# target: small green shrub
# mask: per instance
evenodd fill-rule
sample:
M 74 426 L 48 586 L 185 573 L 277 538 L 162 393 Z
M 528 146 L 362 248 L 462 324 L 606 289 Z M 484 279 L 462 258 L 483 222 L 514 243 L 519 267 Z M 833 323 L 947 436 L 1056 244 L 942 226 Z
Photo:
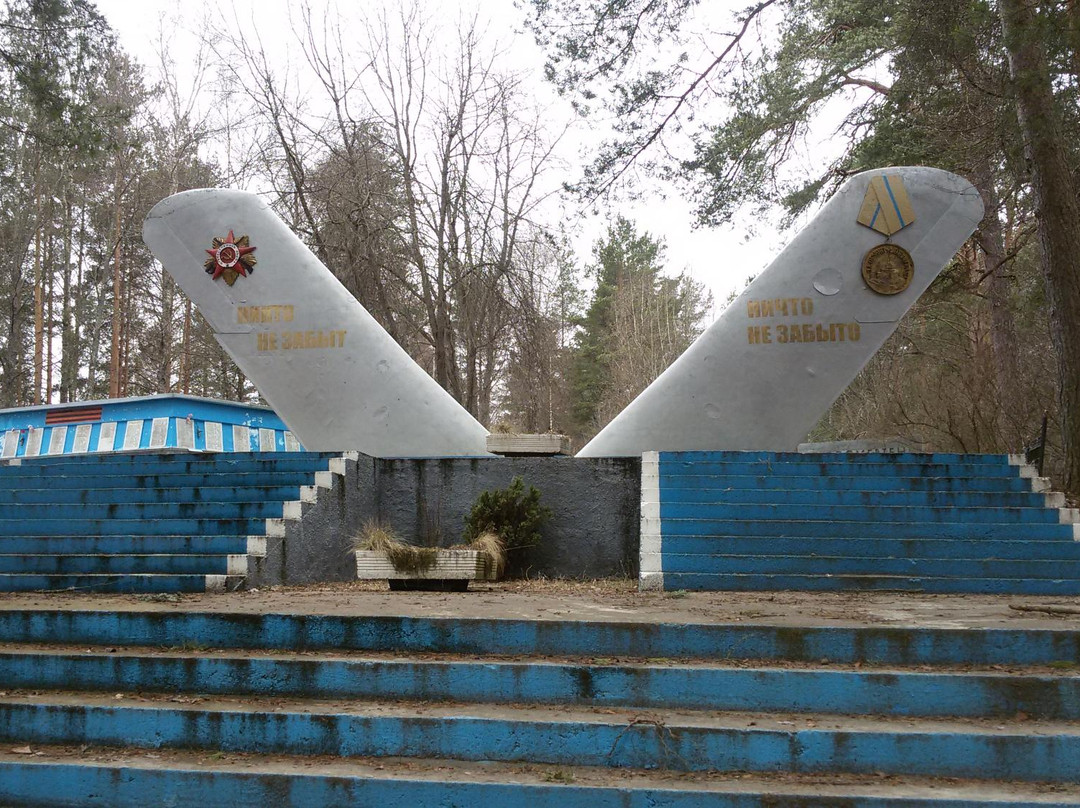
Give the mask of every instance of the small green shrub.
M 495 533 L 503 542 L 509 552 L 539 544 L 541 524 L 552 515 L 550 510 L 540 505 L 540 493 L 533 485 L 526 490 L 521 477 L 515 477 L 507 488 L 485 491 L 480 494 L 466 519 L 464 537 L 465 542 L 471 542 L 485 532 Z

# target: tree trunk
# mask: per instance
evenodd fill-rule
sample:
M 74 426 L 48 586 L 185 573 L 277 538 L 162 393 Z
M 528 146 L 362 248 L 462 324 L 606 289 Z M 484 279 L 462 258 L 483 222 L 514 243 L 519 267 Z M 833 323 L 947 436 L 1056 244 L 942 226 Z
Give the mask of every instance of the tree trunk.
M 191 384 L 190 385 L 191 349 L 192 304 L 190 299 L 185 298 L 185 311 L 183 325 L 180 365 L 180 380 L 181 392 L 186 395 L 190 394 Z
M 62 272 L 62 301 L 60 330 L 61 334 L 60 403 L 65 403 L 76 399 L 76 385 L 78 374 L 78 355 L 77 336 L 78 332 L 74 310 L 75 306 L 73 282 L 73 268 L 71 258 L 73 245 L 74 227 L 72 206 L 66 186 L 64 196 L 64 210 Z
M 1067 8 L 1070 50 L 1070 65 L 1074 76 L 1080 79 L 1080 0 L 1067 0 Z
M 1062 124 L 1056 107 L 1046 53 L 1043 49 L 1036 0 L 998 0 L 1012 76 L 1020 126 L 1024 138 L 1038 220 L 1038 229 L 1042 251 L 1041 260 L 1050 312 L 1051 339 L 1055 348 L 1058 371 L 1060 413 L 1065 461 L 1065 488 L 1069 493 L 1080 494 L 1080 352 L 1076 348 L 1080 343 L 1080 203 L 1065 151 Z
M 43 290 L 42 286 L 41 235 L 42 226 L 40 165 L 41 157 L 39 149 L 35 169 L 35 239 L 34 262 L 34 385 L 33 402 L 36 406 L 41 404 L 43 360 Z
M 1018 422 L 1016 416 L 1023 403 L 1017 383 L 1019 364 L 1017 329 L 1010 299 L 1011 285 L 1004 266 L 1006 259 L 1005 241 L 1000 216 L 1000 201 L 988 159 L 977 168 L 973 183 L 983 199 L 986 213 L 976 232 L 976 239 L 985 256 L 985 271 L 987 275 L 987 289 L 991 315 L 990 326 L 991 345 L 999 403 L 997 423 L 1000 441 L 1010 445 L 1017 436 L 1012 434 L 1013 424 Z
M 120 367 L 122 312 L 121 235 L 122 231 L 121 186 L 120 168 L 118 160 L 115 182 L 115 222 L 113 260 L 113 302 L 112 335 L 109 384 L 109 398 L 117 398 L 121 396 Z
M 54 368 L 53 357 L 54 315 L 54 289 L 55 273 L 53 269 L 55 262 L 54 238 L 51 234 L 46 242 L 47 246 L 45 265 L 49 268 L 45 280 L 45 341 L 46 380 L 44 392 L 44 404 L 52 403 L 53 372 Z M 49 207 L 49 222 L 54 221 L 54 213 L 52 203 Z

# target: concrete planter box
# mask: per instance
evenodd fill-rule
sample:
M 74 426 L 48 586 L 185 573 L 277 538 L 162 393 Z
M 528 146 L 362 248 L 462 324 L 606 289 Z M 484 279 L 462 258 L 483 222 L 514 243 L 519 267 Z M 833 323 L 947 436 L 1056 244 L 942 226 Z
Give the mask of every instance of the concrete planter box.
M 492 433 L 486 437 L 486 447 L 489 452 L 505 456 L 546 456 L 569 455 L 569 438 L 563 435 L 548 433 L 533 434 L 509 433 Z
M 389 580 L 392 589 L 437 589 L 466 590 L 469 581 L 493 581 L 497 579 L 497 570 L 489 554 L 473 550 L 439 549 L 435 563 L 429 568 L 418 571 L 397 570 L 382 551 L 355 550 L 357 578 L 361 580 Z

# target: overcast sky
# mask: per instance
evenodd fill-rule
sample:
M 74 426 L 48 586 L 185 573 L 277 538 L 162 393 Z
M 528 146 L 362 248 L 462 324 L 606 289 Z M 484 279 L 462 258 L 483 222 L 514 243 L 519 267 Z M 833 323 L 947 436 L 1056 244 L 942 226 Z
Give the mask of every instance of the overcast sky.
M 710 288 L 716 301 L 721 304 L 732 290 L 741 289 L 747 278 L 761 271 L 793 234 L 774 232 L 770 226 L 759 223 L 757 236 L 747 237 L 745 222 L 721 229 L 694 229 L 690 206 L 683 201 L 675 188 L 668 188 L 664 198 L 651 189 L 646 199 L 635 203 L 602 203 L 583 211 L 575 200 L 565 200 L 560 207 L 582 263 L 589 261 L 591 245 L 602 231 L 607 220 L 619 212 L 636 221 L 638 227 L 666 240 L 669 271 L 687 270 Z M 159 40 L 162 27 L 180 74 L 191 76 L 200 38 L 213 44 L 217 30 L 229 30 L 238 24 L 245 30 L 255 27 L 265 50 L 281 59 L 283 69 L 291 49 L 296 60 L 290 16 L 297 17 L 296 4 L 282 0 L 238 0 L 216 4 L 198 0 L 94 0 L 118 36 L 122 47 L 152 71 L 156 67 Z M 596 126 L 576 121 L 569 107 L 540 80 L 544 57 L 529 35 L 521 32 L 523 11 L 508 0 L 481 4 L 479 15 L 491 43 L 500 45 L 507 68 L 536 76 L 537 94 L 550 101 L 553 118 L 561 118 L 573 127 L 564 144 L 563 157 L 572 176 L 581 169 L 583 145 L 596 138 Z M 445 17 L 453 13 L 457 0 L 427 0 L 433 13 Z M 711 0 L 710 8 L 743 7 L 743 0 Z M 327 0 L 311 0 L 318 16 Z M 460 0 L 470 11 L 469 0 Z

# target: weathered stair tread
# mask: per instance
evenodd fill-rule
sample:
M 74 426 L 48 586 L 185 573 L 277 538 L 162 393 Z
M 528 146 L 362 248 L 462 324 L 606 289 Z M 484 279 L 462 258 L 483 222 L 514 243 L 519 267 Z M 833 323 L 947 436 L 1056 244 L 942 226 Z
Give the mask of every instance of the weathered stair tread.
M 760 473 L 741 475 L 689 474 L 674 475 L 663 479 L 665 490 L 686 491 L 699 489 L 725 491 L 754 490 L 771 491 L 802 490 L 811 491 L 841 491 L 854 492 L 896 490 L 898 486 L 911 491 L 946 493 L 993 493 L 997 492 L 1032 493 L 1032 480 L 1015 476 L 971 477 L 939 477 L 917 476 L 910 477 L 884 476 L 792 476 L 770 475 L 763 469 Z
M 876 777 L 869 780 L 863 775 L 814 775 L 734 773 L 680 773 L 564 765 L 524 764 L 421 758 L 334 758 L 204 753 L 182 750 L 144 750 L 63 746 L 33 746 L 23 755 L 0 749 L 0 769 L 19 767 L 28 776 L 8 779 L 25 793 L 56 799 L 86 799 L 87 792 L 107 795 L 109 806 L 144 806 L 150 792 L 178 806 L 204 806 L 208 804 L 285 808 L 330 804 L 412 806 L 436 804 L 431 786 L 439 787 L 438 796 L 464 805 L 499 800 L 503 805 L 545 808 L 623 808 L 662 804 L 678 808 L 745 808 L 766 804 L 778 808 L 834 805 L 841 801 L 850 808 L 883 808 L 901 801 L 906 808 L 978 803 L 989 805 L 1058 807 L 1080 803 L 1080 786 L 905 777 Z M 79 776 L 98 780 L 104 788 L 88 784 L 68 795 L 64 792 L 72 766 L 80 767 Z
M 1027 578 L 1048 578 L 1055 579 L 1080 578 L 1080 543 L 1076 543 L 1076 554 L 1071 558 L 1030 556 L 1022 559 L 1007 559 L 979 556 L 961 556 L 946 559 L 914 555 L 894 556 L 886 555 L 837 555 L 811 551 L 801 554 L 730 553 L 720 552 L 704 553 L 668 552 L 665 556 L 665 572 L 730 574 L 734 573 L 786 575 L 808 574 L 925 576 L 935 578 L 977 577 L 1022 579 Z
M 277 699 L 271 701 L 177 696 L 158 699 L 79 693 L 30 694 L 0 698 L 0 737 L 20 742 L 222 749 L 242 752 L 439 757 L 621 767 L 655 767 L 689 771 L 745 769 L 761 771 L 854 772 L 1074 782 L 1080 753 L 1080 726 L 1075 722 L 1023 722 L 977 719 L 895 719 L 808 715 L 713 713 L 668 710 L 656 715 L 633 710 L 507 705 L 365 702 Z
M 311 654 L 213 651 L 189 647 L 171 650 L 149 649 L 85 648 L 0 646 L 0 679 L 6 687 L 117 692 L 137 682 L 140 692 L 329 698 L 388 699 L 634 706 L 641 709 L 750 710 L 913 716 L 1014 716 L 1020 712 L 1034 719 L 1080 720 L 1080 671 L 1068 673 L 1046 667 L 1042 672 L 959 669 L 928 672 L 894 668 L 737 666 L 703 662 L 658 664 L 644 660 L 592 664 L 532 657 L 509 660 L 444 655 L 440 658 L 407 659 L 393 656 Z M 319 664 L 318 677 L 312 677 L 312 665 Z
M 77 575 L 200 574 L 244 574 L 245 569 L 235 570 L 238 564 L 242 567 L 240 554 L 200 553 L 82 553 L 3 554 L 4 545 L 0 542 L 0 574 L 63 575 Z
M 783 621 L 748 620 L 738 611 L 724 611 L 724 604 L 669 613 L 666 620 L 633 612 L 614 621 L 610 612 L 587 611 L 593 619 L 521 619 L 519 608 L 492 618 L 469 612 L 499 610 L 472 597 L 448 598 L 451 610 L 464 616 L 445 616 L 441 599 L 436 615 L 396 597 L 391 600 L 404 614 L 386 614 L 387 593 L 357 593 L 358 611 L 344 614 L 326 613 L 327 601 L 298 590 L 285 593 L 253 593 L 157 604 L 117 596 L 91 599 L 74 593 L 50 596 L 49 606 L 25 608 L 17 598 L 0 599 L 0 635 L 9 641 L 122 646 L 185 646 L 306 650 L 394 650 L 399 653 L 543 654 L 732 659 L 894 663 L 906 665 L 1032 665 L 1071 661 L 1080 665 L 1080 630 L 1058 620 L 1022 621 L 998 597 L 926 597 L 921 595 L 862 593 L 858 597 L 791 593 Z M 888 613 L 908 616 L 889 625 L 867 625 L 854 607 L 875 601 L 888 605 Z M 814 614 L 815 596 L 843 610 L 844 618 L 829 622 Z M 734 595 L 723 600 L 760 608 L 776 596 Z M 549 606 L 558 602 L 563 614 L 574 609 L 574 601 L 541 600 Z M 999 604 L 1004 614 L 987 611 L 989 601 Z M 349 606 L 341 596 L 334 598 L 335 607 Z M 941 608 L 951 617 L 941 625 Z M 644 596 L 646 603 L 661 603 L 653 596 Z M 281 610 L 295 601 L 295 613 Z M 525 602 L 531 613 L 541 604 Z M 696 596 L 689 595 L 684 604 L 694 605 Z
M 154 502 L 258 502 L 299 498 L 300 486 L 310 484 L 310 474 L 294 485 L 274 484 L 251 486 L 238 486 L 230 481 L 214 480 L 218 485 L 146 488 L 148 487 L 109 487 L 99 486 L 83 488 L 17 488 L 6 493 L 6 501 L 22 505 L 36 503 L 59 504 L 101 502 L 149 503 Z
M 223 591 L 237 586 L 243 579 L 242 575 L 203 574 L 124 573 L 120 574 L 0 574 L 0 591 L 13 592 L 27 592 L 61 590 L 74 590 L 91 592 L 138 593 Z
M 775 519 L 752 520 L 697 518 L 673 518 L 665 517 L 663 521 L 663 536 L 713 536 L 718 535 L 767 537 L 840 538 L 846 537 L 908 539 L 992 539 L 996 540 L 1029 539 L 1072 541 L 1077 537 L 1075 524 L 1043 523 L 943 522 L 886 522 L 882 521 Z
M 38 485 L 46 479 L 52 489 L 111 491 L 120 489 L 193 488 L 199 489 L 221 483 L 224 476 L 231 485 L 238 487 L 283 485 L 294 486 L 310 484 L 314 473 L 324 471 L 323 466 L 310 470 L 292 471 L 224 472 L 216 473 L 211 471 L 183 472 L 97 474 L 77 475 L 47 475 L 19 480 L 13 478 L 8 480 L 0 479 L 0 486 L 6 484 L 23 488 Z
M 143 712 L 168 711 L 246 715 L 303 715 L 400 718 L 409 721 L 460 719 L 551 724 L 584 724 L 625 728 L 629 726 L 658 727 L 674 732 L 691 729 L 789 733 L 809 730 L 844 733 L 848 735 L 889 733 L 920 736 L 939 733 L 1022 738 L 1063 737 L 1080 744 L 1080 722 L 1007 718 L 852 716 L 829 713 L 802 713 L 774 711 L 721 711 L 665 708 L 662 716 L 630 707 L 592 707 L 588 706 L 503 703 L 297 698 L 281 696 L 266 698 L 248 695 L 204 695 L 69 691 L 44 692 L 12 690 L 0 697 L 0 711 L 19 706 L 126 710 Z

